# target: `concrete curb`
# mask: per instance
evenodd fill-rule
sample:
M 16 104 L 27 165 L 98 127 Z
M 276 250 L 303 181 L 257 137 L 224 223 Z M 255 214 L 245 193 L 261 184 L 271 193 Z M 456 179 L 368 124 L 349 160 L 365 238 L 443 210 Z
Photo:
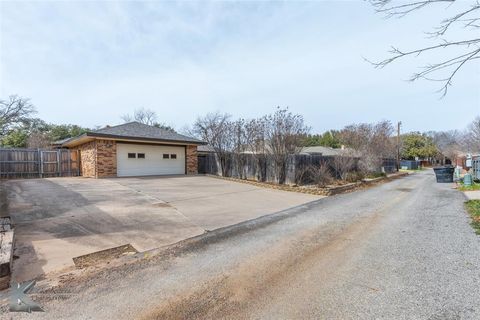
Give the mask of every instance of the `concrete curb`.
M 126 256 L 121 257 L 111 261 L 107 264 L 103 264 L 97 265 L 93 268 L 100 268 L 104 266 L 109 266 L 106 268 L 113 268 L 117 266 L 143 261 L 147 261 L 151 259 L 171 258 L 194 251 L 228 238 L 234 236 L 242 235 L 251 231 L 267 227 L 272 224 L 295 216 L 302 213 L 316 205 L 326 201 L 330 201 L 341 195 L 337 194 L 330 197 L 326 197 L 293 207 L 277 212 L 241 222 L 233 225 L 223 227 L 189 238 L 180 241 L 172 244 Z M 393 180 L 408 175 L 403 173 L 392 177 L 383 177 L 380 179 L 375 179 L 375 182 Z M 360 183 L 361 187 L 365 185 Z
M 273 224 L 296 216 L 303 213 L 313 207 L 325 202 L 332 201 L 345 195 L 340 194 L 326 197 L 280 211 L 231 225 L 215 229 L 193 237 L 182 240 L 172 244 L 141 252 L 116 258 L 107 262 L 103 262 L 83 269 L 77 269 L 78 272 L 69 271 L 65 274 L 69 277 L 79 277 L 79 279 L 95 274 L 105 272 L 111 272 L 115 269 L 127 265 L 136 263 L 145 264 L 160 260 L 167 260 L 205 248 L 209 245 L 217 243 L 228 238 L 248 233 L 254 230 L 265 228 Z M 51 288 L 47 282 L 37 284 L 37 287 L 46 290 Z M 380 180 L 392 180 L 404 176 L 402 175 L 391 178 L 383 178 Z
M 175 244 L 182 244 L 188 241 L 200 240 L 206 243 L 209 243 L 209 239 L 216 237 L 214 239 L 225 238 L 225 235 L 231 236 L 245 233 L 249 231 L 267 226 L 271 224 L 296 215 L 302 212 L 300 209 L 308 209 L 317 204 L 323 201 L 327 201 L 329 198 L 324 198 L 316 200 L 300 205 L 296 206 L 274 213 L 266 215 L 253 219 L 244 221 L 230 226 L 222 227 L 198 236 L 181 241 Z M 409 173 L 401 173 L 391 177 L 384 177 L 373 179 L 375 182 L 392 180 L 406 176 Z
M 1 217 L 0 220 L 0 290 L 8 289 L 10 286 L 11 275 L 13 260 L 14 238 L 14 231 L 11 226 L 11 222 L 10 217 Z
M 193 237 L 182 240 L 175 243 L 149 250 L 140 252 L 130 255 L 123 256 L 115 259 L 107 263 L 103 263 L 84 269 L 85 270 L 89 269 L 94 270 L 106 266 L 113 268 L 117 266 L 136 262 L 148 259 L 156 259 L 164 257 L 173 257 L 197 250 L 230 237 L 247 233 L 251 231 L 266 227 L 277 222 L 281 221 L 299 214 L 322 201 L 330 198 L 323 198 L 300 205 L 289 208 L 284 210 L 252 219 L 240 222 L 236 224 L 218 228 Z
M 269 214 L 252 219 L 243 221 L 236 224 L 218 228 L 204 233 L 178 242 L 173 244 L 139 253 L 138 255 L 164 253 L 168 252 L 177 254 L 191 251 L 203 246 L 217 242 L 226 238 L 243 234 L 266 227 L 277 222 L 290 218 L 302 213 L 306 209 L 308 209 L 321 202 L 327 200 L 327 198 L 323 198 L 288 208 L 281 211 Z
M 110 272 L 114 269 L 126 265 L 137 263 L 147 263 L 153 260 L 174 258 L 206 247 L 210 245 L 233 236 L 237 236 L 258 229 L 263 228 L 301 213 L 322 201 L 328 201 L 332 198 L 326 197 L 296 206 L 277 212 L 241 222 L 236 224 L 223 227 L 189 238 L 168 245 L 145 251 L 119 257 L 109 261 L 82 268 L 78 268 L 73 272 L 70 270 L 62 275 L 70 277 L 75 274 L 80 278 L 87 277 L 91 274 L 106 272 Z M 43 291 L 51 288 L 47 281 L 42 281 L 36 284 L 37 290 Z

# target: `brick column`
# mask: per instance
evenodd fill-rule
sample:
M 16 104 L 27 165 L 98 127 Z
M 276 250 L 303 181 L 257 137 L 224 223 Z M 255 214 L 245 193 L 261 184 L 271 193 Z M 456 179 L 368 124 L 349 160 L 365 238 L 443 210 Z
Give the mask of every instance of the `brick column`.
M 97 178 L 108 177 L 117 177 L 117 166 L 116 141 L 110 140 L 97 140 L 97 150 L 96 154 L 97 158 L 96 175 Z
M 192 146 L 188 145 L 186 148 L 186 174 L 189 175 L 193 175 L 198 174 L 198 163 L 197 146 Z
M 97 166 L 96 159 L 96 141 L 92 141 L 81 145 L 74 148 L 74 150 L 80 150 L 80 157 L 81 173 L 83 177 L 87 177 L 94 178 L 96 177 L 96 164 Z

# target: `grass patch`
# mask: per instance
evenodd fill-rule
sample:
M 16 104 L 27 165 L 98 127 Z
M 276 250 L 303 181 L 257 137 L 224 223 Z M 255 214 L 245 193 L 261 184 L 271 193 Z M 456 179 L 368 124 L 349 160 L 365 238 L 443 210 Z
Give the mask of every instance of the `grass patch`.
M 469 213 L 472 219 L 471 225 L 475 230 L 476 234 L 480 235 L 480 200 L 468 200 L 465 205 L 467 210 Z
M 470 186 L 466 186 L 462 183 L 461 183 L 458 189 L 461 191 L 471 191 L 480 190 L 480 185 L 479 183 L 475 183 Z
M 400 167 L 399 171 L 402 172 L 411 172 L 411 173 L 415 172 L 419 172 L 427 169 L 423 167 L 419 167 L 418 169 L 401 169 Z
M 386 173 L 382 172 L 371 172 L 373 173 L 368 173 L 366 176 L 366 178 L 373 179 L 382 177 L 386 177 L 387 176 Z

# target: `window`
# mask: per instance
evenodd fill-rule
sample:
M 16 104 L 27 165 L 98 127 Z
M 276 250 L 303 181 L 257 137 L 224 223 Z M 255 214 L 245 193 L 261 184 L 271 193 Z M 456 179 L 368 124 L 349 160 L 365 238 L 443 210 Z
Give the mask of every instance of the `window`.
M 176 159 L 177 157 L 177 155 L 175 154 L 171 154 L 170 157 L 172 159 Z
M 163 154 L 163 159 L 169 159 L 169 154 Z
M 137 156 L 138 159 L 145 159 L 145 153 L 138 153 Z
M 128 158 L 136 158 L 136 154 L 134 153 L 128 153 Z

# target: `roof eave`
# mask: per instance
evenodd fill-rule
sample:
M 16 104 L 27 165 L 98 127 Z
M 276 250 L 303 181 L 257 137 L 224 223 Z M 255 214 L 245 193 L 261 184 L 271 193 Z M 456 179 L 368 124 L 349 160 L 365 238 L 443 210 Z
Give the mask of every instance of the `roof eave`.
M 70 139 L 69 139 L 61 144 L 61 147 L 72 147 L 89 142 L 94 140 L 94 138 L 87 135 L 89 134 L 85 133 L 81 135 Z
M 126 141 L 147 142 L 151 142 L 175 144 L 196 145 L 206 145 L 207 143 L 203 141 L 185 140 L 162 139 L 141 137 L 125 136 L 106 134 L 92 132 L 88 132 L 82 135 L 71 139 L 63 143 L 62 146 L 67 147 L 71 147 L 79 145 L 96 139 L 97 138 L 108 138 L 113 140 Z

